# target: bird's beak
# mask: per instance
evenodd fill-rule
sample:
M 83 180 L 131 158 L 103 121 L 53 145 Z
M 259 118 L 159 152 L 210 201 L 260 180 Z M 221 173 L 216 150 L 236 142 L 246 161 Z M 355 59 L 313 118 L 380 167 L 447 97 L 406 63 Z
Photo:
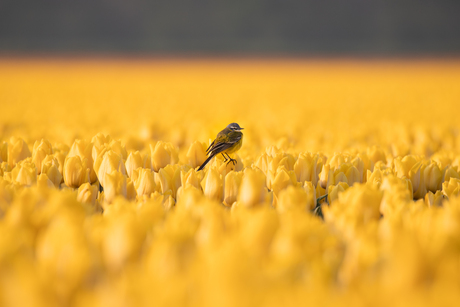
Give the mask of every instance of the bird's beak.
M 245 128 L 240 128 L 240 130 L 243 130 Z

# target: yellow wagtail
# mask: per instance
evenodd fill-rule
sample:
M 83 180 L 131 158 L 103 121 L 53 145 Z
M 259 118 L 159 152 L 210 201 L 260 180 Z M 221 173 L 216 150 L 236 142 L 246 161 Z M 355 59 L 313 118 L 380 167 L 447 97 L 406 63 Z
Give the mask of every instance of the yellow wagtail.
M 228 165 L 231 161 L 234 165 L 238 162 L 228 155 L 239 150 L 242 145 L 243 135 L 241 130 L 245 129 L 240 127 L 237 123 L 230 123 L 225 129 L 218 133 L 216 138 L 210 145 L 205 153 L 210 155 L 200 167 L 198 171 L 202 170 L 211 159 L 218 154 L 221 153 Z

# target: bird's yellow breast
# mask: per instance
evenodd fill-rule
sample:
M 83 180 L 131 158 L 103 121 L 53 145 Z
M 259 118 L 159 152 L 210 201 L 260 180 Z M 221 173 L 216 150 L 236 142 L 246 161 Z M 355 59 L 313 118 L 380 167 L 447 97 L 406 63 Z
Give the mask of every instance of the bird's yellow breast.
M 240 137 L 242 138 L 231 147 L 224 151 L 225 153 L 230 154 L 238 151 L 242 146 L 243 141 L 243 137 Z

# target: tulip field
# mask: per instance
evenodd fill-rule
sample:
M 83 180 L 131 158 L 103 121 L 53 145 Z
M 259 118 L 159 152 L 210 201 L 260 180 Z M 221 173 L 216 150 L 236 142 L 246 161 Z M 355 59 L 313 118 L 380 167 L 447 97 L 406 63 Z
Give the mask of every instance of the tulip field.
M 0 306 L 433 306 L 458 306 L 460 302 L 460 61 L 453 59 L 264 59 L 70 58 L 0 58 Z M 237 165 L 226 164 L 220 154 L 201 171 L 196 171 L 206 158 L 206 150 L 218 133 L 233 121 L 243 127 L 243 147 L 233 155 Z

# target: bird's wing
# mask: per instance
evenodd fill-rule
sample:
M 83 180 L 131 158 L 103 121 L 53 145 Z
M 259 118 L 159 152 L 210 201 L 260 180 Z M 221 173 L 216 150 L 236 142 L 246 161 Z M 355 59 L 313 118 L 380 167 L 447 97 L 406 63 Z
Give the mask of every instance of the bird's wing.
M 214 146 L 210 147 L 210 152 L 215 153 L 219 153 L 231 147 L 236 143 L 240 141 L 242 137 L 242 133 L 240 132 L 232 131 L 226 135 L 222 135 L 218 136 L 214 142 Z

